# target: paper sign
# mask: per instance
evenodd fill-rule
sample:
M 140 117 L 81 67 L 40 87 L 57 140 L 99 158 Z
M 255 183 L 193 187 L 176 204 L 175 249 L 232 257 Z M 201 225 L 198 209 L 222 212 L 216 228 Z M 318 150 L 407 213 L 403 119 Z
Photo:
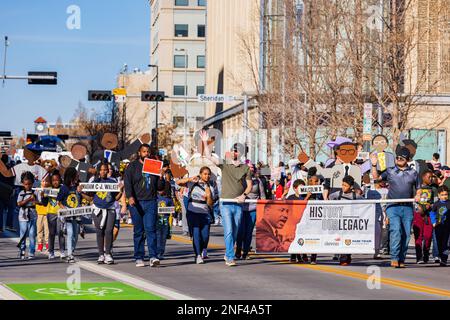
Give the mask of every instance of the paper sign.
M 159 207 L 158 210 L 158 214 L 161 215 L 166 215 L 175 213 L 175 207 Z
M 160 176 L 162 167 L 163 166 L 163 162 L 161 161 L 150 159 L 146 159 L 145 158 L 142 172 L 148 174 Z
M 59 194 L 59 189 L 45 188 L 33 188 L 32 190 L 40 192 L 44 192 L 44 196 L 53 198 L 57 198 L 58 192 Z
M 65 218 L 68 218 L 80 216 L 92 214 L 94 207 L 92 206 L 88 206 L 86 207 L 70 208 L 64 209 L 60 209 L 58 212 L 58 216 Z
M 377 154 L 378 163 L 379 167 L 379 170 L 384 171 L 385 171 L 387 167 L 386 164 L 386 154 L 383 152 L 381 152 Z
M 271 175 L 271 171 L 270 167 L 262 167 L 260 170 L 260 175 L 265 176 L 269 176 Z
M 111 150 L 104 150 L 104 159 L 106 159 L 109 163 L 111 162 L 112 152 Z
M 315 185 L 313 186 L 299 186 L 298 188 L 299 194 L 306 194 L 310 192 L 312 194 L 322 194 L 324 189 L 323 186 L 324 185 Z
M 120 192 L 120 188 L 118 183 L 79 183 L 81 184 L 79 185 L 83 187 L 83 192 Z
M 370 156 L 370 153 L 368 152 L 359 152 L 357 158 L 358 159 L 360 159 L 364 161 L 369 160 Z

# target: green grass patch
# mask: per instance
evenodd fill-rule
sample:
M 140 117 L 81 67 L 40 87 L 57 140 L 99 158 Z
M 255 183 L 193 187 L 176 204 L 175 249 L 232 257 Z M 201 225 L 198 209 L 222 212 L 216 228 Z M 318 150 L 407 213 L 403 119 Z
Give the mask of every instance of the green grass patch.
M 81 286 L 79 290 L 69 290 L 66 283 L 44 283 L 22 284 L 8 284 L 6 285 L 27 300 L 164 300 L 163 298 L 145 291 L 133 287 L 119 282 L 100 282 L 98 283 L 81 283 Z

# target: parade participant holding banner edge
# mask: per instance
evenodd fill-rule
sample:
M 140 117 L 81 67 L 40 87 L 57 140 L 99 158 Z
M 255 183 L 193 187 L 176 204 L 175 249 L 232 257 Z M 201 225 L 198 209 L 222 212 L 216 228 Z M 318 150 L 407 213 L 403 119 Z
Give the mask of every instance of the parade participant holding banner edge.
M 129 202 L 131 216 L 133 224 L 134 240 L 134 257 L 137 267 L 145 267 L 144 258 L 145 252 L 144 243 L 146 238 L 150 259 L 150 266 L 155 267 L 159 265 L 160 261 L 157 257 L 157 249 L 156 226 L 158 214 L 157 209 L 157 191 L 164 188 L 164 181 L 161 177 L 163 173 L 159 176 L 148 173 L 143 173 L 144 162 L 150 155 L 150 147 L 147 143 L 140 146 L 138 154 L 139 158 L 135 161 L 131 162 L 125 172 L 124 183 L 125 181 L 125 192 Z
M 372 174 L 375 181 L 379 181 L 383 180 L 389 182 L 389 187 L 387 199 L 409 199 L 414 197 L 414 188 L 420 187 L 417 171 L 408 166 L 408 162 L 411 157 L 410 151 L 405 147 L 401 147 L 396 150 L 396 166 L 388 169 L 380 175 L 378 174 L 377 167 L 378 158 L 375 154 L 371 154 Z M 388 205 L 386 211 L 389 219 L 390 229 L 390 242 L 391 266 L 397 268 L 404 268 L 410 237 L 410 233 L 413 221 L 413 208 L 411 203 L 394 203 Z
M 79 184 L 79 175 L 76 169 L 72 167 L 70 167 L 65 170 L 64 177 L 64 182 L 60 189 L 57 199 L 60 210 L 68 208 L 76 208 L 81 207 L 82 201 L 83 198 L 91 202 L 93 198 L 82 192 L 82 188 Z M 67 262 L 74 263 L 75 261 L 73 254 L 77 242 L 79 230 L 78 225 L 79 217 L 67 217 L 65 220 L 65 226 L 67 234 Z
M 239 159 L 241 155 L 238 149 L 238 144 L 234 144 L 230 155 L 230 159 L 231 164 L 225 163 L 219 164 L 218 158 L 211 156 L 207 142 L 208 138 L 207 132 L 203 130 L 200 134 L 203 143 L 205 156 L 215 164 L 222 170 L 221 191 L 221 198 L 228 199 L 236 199 L 237 203 L 233 202 L 222 202 L 221 213 L 222 213 L 224 232 L 224 237 L 226 248 L 225 261 L 227 266 L 236 266 L 234 247 L 237 238 L 237 234 L 242 218 L 242 203 L 244 203 L 253 186 L 250 170 L 248 166 L 241 163 Z M 243 180 L 245 180 L 246 188 L 244 188 Z
M 94 208 L 92 216 L 96 230 L 97 244 L 99 253 L 99 257 L 97 261 L 98 264 L 113 264 L 114 262 L 111 252 L 112 248 L 114 226 L 116 218 L 115 201 L 118 201 L 122 197 L 122 192 L 99 191 L 94 194 L 93 198 Z M 117 183 L 117 180 L 108 177 L 109 166 L 108 163 L 102 163 L 99 168 L 99 176 L 91 182 L 96 183 L 108 184 Z

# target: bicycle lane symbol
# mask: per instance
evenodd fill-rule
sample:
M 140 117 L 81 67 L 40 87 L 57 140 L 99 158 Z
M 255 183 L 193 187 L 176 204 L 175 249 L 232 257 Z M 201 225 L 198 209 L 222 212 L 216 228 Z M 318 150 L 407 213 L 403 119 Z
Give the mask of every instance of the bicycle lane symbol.
M 74 290 L 65 289 L 61 288 L 40 288 L 35 290 L 36 293 L 47 295 L 73 296 L 91 296 L 104 297 L 108 295 L 112 295 L 119 294 L 123 292 L 123 290 L 119 288 L 107 287 L 93 287 L 85 290 L 78 289 Z

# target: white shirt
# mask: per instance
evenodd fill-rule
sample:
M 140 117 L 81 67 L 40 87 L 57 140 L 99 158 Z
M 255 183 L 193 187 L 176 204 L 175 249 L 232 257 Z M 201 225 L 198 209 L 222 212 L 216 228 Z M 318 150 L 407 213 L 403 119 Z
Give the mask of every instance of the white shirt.
M 21 175 L 25 172 L 29 171 L 30 172 L 34 175 L 37 180 L 42 181 L 43 178 L 48 174 L 46 170 L 42 167 L 41 166 L 36 164 L 31 166 L 26 163 L 21 163 L 11 168 L 12 172 L 15 177 L 15 185 L 17 186 L 21 186 Z

